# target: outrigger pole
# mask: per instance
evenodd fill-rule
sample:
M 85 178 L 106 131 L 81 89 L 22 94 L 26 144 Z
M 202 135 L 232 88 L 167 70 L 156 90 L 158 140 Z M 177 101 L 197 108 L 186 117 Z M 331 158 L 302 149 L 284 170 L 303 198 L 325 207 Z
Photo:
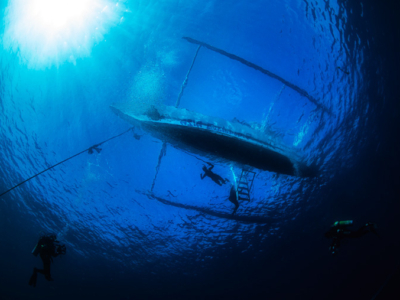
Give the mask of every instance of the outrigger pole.
M 187 85 L 189 77 L 199 52 L 202 46 L 210 50 L 214 51 L 231 59 L 235 60 L 264 74 L 281 82 L 295 91 L 306 98 L 324 112 L 328 113 L 330 116 L 334 116 L 331 110 L 310 95 L 303 89 L 291 83 L 279 76 L 263 68 L 240 57 L 215 47 L 208 44 L 194 39 L 189 37 L 181 37 L 191 43 L 198 45 L 197 49 L 187 74 L 182 84 L 181 89 L 174 107 L 178 107 L 184 90 Z M 154 192 L 153 191 L 155 184 L 159 171 L 162 160 L 166 153 L 166 142 L 163 142 L 162 148 L 161 148 L 156 168 L 156 172 L 151 187 L 150 192 Z
M 281 82 L 295 91 L 306 98 L 320 109 L 325 112 L 329 114 L 330 116 L 334 116 L 331 110 L 324 105 L 320 103 L 317 99 L 308 94 L 308 92 L 301 88 L 291 83 L 279 76 L 263 68 L 240 57 L 215 47 L 203 42 L 194 39 L 189 37 L 181 37 L 191 43 L 204 47 L 210 50 L 218 53 L 236 61 L 240 62 L 245 65 L 263 73 L 264 74 Z
M 187 85 L 188 79 L 193 67 L 195 62 L 201 46 L 198 46 L 190 67 L 186 76 L 183 83 L 182 84 L 181 89 L 174 107 L 178 107 L 180 105 L 180 101 L 184 90 Z M 162 160 L 162 158 L 166 155 L 166 151 L 167 143 L 163 140 L 163 144 L 159 154 L 158 163 L 157 163 L 155 176 L 154 176 L 150 192 L 154 192 L 153 191 L 155 184 L 159 171 Z

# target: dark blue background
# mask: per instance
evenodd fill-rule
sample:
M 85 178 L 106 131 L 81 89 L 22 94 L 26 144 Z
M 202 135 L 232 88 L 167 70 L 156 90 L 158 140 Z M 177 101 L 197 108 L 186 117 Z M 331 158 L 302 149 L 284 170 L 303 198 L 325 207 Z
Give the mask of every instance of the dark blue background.
M 319 4 L 297 1 L 285 3 L 259 1 L 254 3 L 221 1 L 210 4 L 212 9 L 202 11 L 202 4 L 185 7 L 174 2 L 150 5 L 126 4 L 131 10 L 142 12 L 140 25 L 129 22 L 110 30 L 105 40 L 93 48 L 91 57 L 78 59 L 76 66 L 66 62 L 57 67 L 30 69 L 19 61 L 15 53 L 5 48 L 1 54 L 2 72 L 0 83 L 1 139 L 0 186 L 3 191 L 51 165 L 124 130 L 129 126 L 110 112 L 108 104 L 140 98 L 174 103 L 196 48 L 179 40 L 184 35 L 192 36 L 243 57 L 287 78 L 316 96 L 333 109 L 338 120 L 323 116 L 310 123 L 310 131 L 299 148 L 310 161 L 320 159 L 321 176 L 313 180 L 276 176 L 267 172 L 258 175 L 252 202 L 241 206 L 238 215 L 266 218 L 265 224 L 246 224 L 217 218 L 197 211 L 163 205 L 142 195 L 149 188 L 153 178 L 161 143 L 145 134 L 139 142 L 127 135 L 103 145 L 102 155 L 82 155 L 3 196 L 0 200 L 0 299 L 178 299 L 214 298 L 253 299 L 394 299 L 399 279 L 399 162 L 400 144 L 398 71 L 400 64 L 399 4 L 381 1 L 339 1 L 337 6 L 327 1 Z M 236 116 L 249 122 L 259 122 L 257 106 L 270 107 L 266 99 L 275 97 L 281 85 L 231 61 L 202 49 L 182 99 L 182 107 L 229 119 Z M 225 200 L 226 191 L 217 189 L 212 183 L 198 178 L 202 163 L 169 147 L 162 163 L 155 191 L 160 197 L 229 215 L 232 208 Z M 55 259 L 52 269 L 53 282 L 48 283 L 40 276 L 35 290 L 27 284 L 33 267 L 41 264 L 30 252 L 41 232 L 55 232 L 67 246 L 67 256 Z M 357 228 L 369 220 L 377 223 L 381 238 L 371 235 L 343 244 L 338 255 L 333 258 L 328 250 L 329 242 L 322 235 L 335 220 L 353 219 Z M 306 101 L 286 88 L 280 100 L 294 101 L 275 108 L 272 121 L 281 132 L 290 133 L 301 113 L 309 114 L 311 109 L 298 110 Z M 324 38 L 330 22 L 344 33 L 332 47 Z M 215 168 L 223 176 L 230 176 L 229 165 L 220 165 Z M 339 66 L 351 73 L 346 77 L 335 69 Z M 169 189 L 178 199 L 167 198 Z M 339 7 L 339 13 L 332 14 L 331 7 Z M 293 137 L 286 135 L 286 141 L 293 143 Z M 150 84 L 139 73 L 150 77 Z M 285 35 L 279 39 L 281 29 Z M 331 22 L 328 15 L 335 15 Z

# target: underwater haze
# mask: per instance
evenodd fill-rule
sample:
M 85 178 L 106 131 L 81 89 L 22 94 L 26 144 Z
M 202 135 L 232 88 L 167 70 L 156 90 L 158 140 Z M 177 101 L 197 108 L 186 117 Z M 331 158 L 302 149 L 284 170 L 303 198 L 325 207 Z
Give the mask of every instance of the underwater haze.
M 356 0 L 257 0 L 253 1 L 107 0 L 9 0 L 0 2 L 0 154 L 0 299 L 378 299 L 394 299 L 393 279 L 399 281 L 400 147 L 400 94 L 398 88 L 400 60 L 400 5 L 388 1 Z M 264 134 L 276 145 L 284 145 L 301 164 L 313 170 L 312 177 L 282 174 L 220 159 L 215 153 L 200 153 L 171 144 L 138 125 L 134 127 L 115 113 L 109 106 L 120 103 L 143 113 L 158 107 L 174 106 L 214 118 L 235 122 Z M 41 235 L 54 233 L 67 248 L 66 255 L 55 258 L 51 266 L 52 282 L 39 275 L 36 288 L 27 285 L 34 267 L 42 268 L 41 258 L 30 254 Z M 368 222 L 376 223 L 379 237 L 373 234 L 343 242 L 336 256 L 329 251 L 331 241 L 323 236 L 334 221 L 354 220 L 354 230 Z M 229 200 L 231 186 L 239 184 L 244 169 L 254 172 L 249 201 L 240 200 L 238 210 Z M 227 182 L 219 186 L 210 177 L 200 178 L 204 167 L 209 165 Z

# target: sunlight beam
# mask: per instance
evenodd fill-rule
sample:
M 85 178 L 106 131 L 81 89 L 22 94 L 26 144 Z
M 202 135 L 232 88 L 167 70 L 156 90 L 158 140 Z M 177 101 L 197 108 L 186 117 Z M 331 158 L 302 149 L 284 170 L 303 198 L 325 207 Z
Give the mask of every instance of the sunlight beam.
M 119 1 L 113 0 L 10 0 L 5 13 L 5 31 L 3 37 L 3 44 L 4 48 L 18 53 L 20 60 L 31 68 L 42 68 L 54 65 L 58 66 L 66 61 L 71 62 L 75 64 L 77 59 L 89 56 L 93 46 L 103 40 L 110 28 L 119 22 L 122 12 L 122 6 Z

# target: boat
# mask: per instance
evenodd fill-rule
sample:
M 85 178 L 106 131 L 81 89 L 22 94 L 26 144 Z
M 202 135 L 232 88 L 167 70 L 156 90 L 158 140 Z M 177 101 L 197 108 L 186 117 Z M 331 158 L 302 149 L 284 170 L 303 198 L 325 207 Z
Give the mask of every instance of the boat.
M 139 127 L 148 132 L 153 136 L 169 144 L 178 149 L 212 158 L 217 161 L 233 163 L 242 168 L 251 168 L 299 177 L 313 177 L 317 175 L 316 167 L 306 165 L 301 157 L 295 150 L 288 147 L 272 134 L 239 121 L 235 119 L 230 121 L 213 116 L 209 116 L 182 108 L 164 105 L 151 105 L 147 110 L 139 110 L 130 102 L 111 104 L 112 111 L 117 115 L 131 124 Z

